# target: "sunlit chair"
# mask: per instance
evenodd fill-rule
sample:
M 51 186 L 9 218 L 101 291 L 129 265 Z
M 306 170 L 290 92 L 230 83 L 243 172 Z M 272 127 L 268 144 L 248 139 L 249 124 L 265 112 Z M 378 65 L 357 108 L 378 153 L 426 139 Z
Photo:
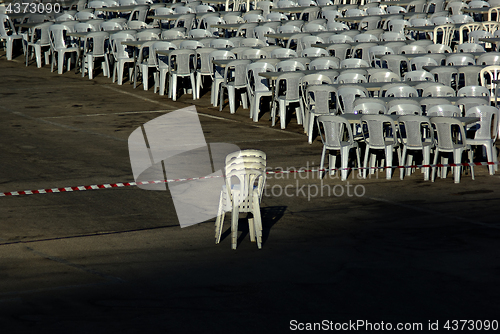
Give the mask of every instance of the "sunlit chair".
M 337 108 L 339 113 L 346 114 L 354 114 L 353 106 L 355 99 L 359 97 L 368 97 L 369 95 L 367 89 L 361 86 L 351 85 L 340 85 L 337 90 Z
M 324 115 L 329 115 L 335 113 L 336 93 L 336 89 L 330 85 L 320 84 L 311 84 L 307 85 L 303 79 L 302 84 L 303 89 L 304 105 L 304 125 L 305 131 L 308 136 L 308 141 L 311 145 L 313 140 L 314 125 L 317 117 Z M 329 79 L 326 75 L 325 78 Z
M 495 92 L 497 85 L 495 82 L 496 80 L 500 79 L 499 75 L 500 71 L 500 65 L 490 65 L 492 66 L 487 66 L 480 70 L 479 74 L 481 85 L 482 86 L 488 88 L 490 92 L 490 98 L 491 102 L 497 102 L 495 96 Z
M 412 165 L 414 160 L 415 151 L 420 151 L 423 157 L 423 165 L 430 165 L 431 157 L 431 149 L 434 145 L 434 132 L 429 120 L 426 116 L 409 115 L 398 117 L 398 132 L 402 146 L 401 163 L 402 166 L 408 165 Z M 400 177 L 402 181 L 405 174 L 409 176 L 411 173 L 412 168 L 407 168 L 405 169 L 400 169 Z M 428 181 L 430 173 L 429 167 L 423 167 L 424 181 Z
M 302 73 L 295 73 L 291 72 L 289 73 L 284 73 L 279 76 L 276 81 L 276 86 L 277 90 L 273 104 L 271 115 L 273 127 L 275 125 L 276 111 L 278 107 L 281 127 L 283 130 L 286 126 L 286 108 L 292 104 L 299 104 L 295 109 L 298 124 L 302 124 L 303 114 L 303 109 L 302 100 L 300 96 L 300 82 L 303 75 Z
M 318 117 L 318 128 L 321 139 L 323 143 L 323 147 L 319 170 L 319 177 L 321 178 L 321 171 L 324 167 L 324 163 L 326 155 L 326 151 L 329 150 L 329 164 L 330 174 L 334 176 L 336 165 L 336 155 L 331 154 L 335 151 L 340 153 L 341 165 L 341 179 L 342 181 L 346 180 L 349 172 L 348 167 L 348 161 L 350 149 L 355 149 L 357 158 L 357 166 L 360 167 L 360 155 L 358 143 L 354 139 L 354 138 L 351 126 L 348 120 L 341 116 L 327 115 L 322 115 Z
M 75 54 L 74 60 L 78 59 L 80 54 L 80 48 L 76 46 L 72 45 L 71 41 L 67 35 L 66 36 L 67 32 L 71 32 L 71 30 L 67 25 L 61 24 L 54 24 L 49 27 L 49 38 L 51 49 L 52 58 L 51 67 L 51 73 L 53 70 L 57 62 L 58 69 L 58 73 L 61 74 L 63 73 L 65 62 L 65 57 L 66 53 Z M 70 71 L 71 65 L 72 57 L 67 57 L 67 70 Z
M 178 94 L 177 84 L 178 86 L 178 79 L 188 77 L 191 83 L 192 94 L 193 100 L 197 99 L 195 76 L 196 64 L 195 62 L 196 58 L 196 54 L 194 50 L 178 49 L 179 50 L 174 50 L 169 53 L 168 58 L 169 72 L 168 70 L 169 78 L 169 97 L 171 97 L 175 102 Z
M 473 146 L 484 146 L 488 163 L 489 163 L 488 167 L 490 175 L 493 175 L 498 168 L 498 153 L 495 145 L 498 135 L 499 111 L 496 107 L 488 106 L 477 106 L 467 110 L 465 114 L 466 117 L 478 117 L 480 118 L 479 122 L 468 129 L 473 134 L 467 139 L 467 143 Z
M 445 117 L 432 117 L 430 120 L 435 129 L 437 136 L 433 165 L 436 165 L 439 157 L 444 153 L 448 155 L 451 153 L 453 156 L 455 164 L 460 164 L 462 161 L 462 155 L 464 151 L 468 151 L 468 162 L 472 163 L 473 160 L 471 148 L 467 141 L 464 128 L 461 122 L 453 118 Z M 454 182 L 459 184 L 462 166 L 452 167 L 454 175 Z M 442 166 L 441 176 L 442 178 L 446 177 L 447 168 Z M 432 166 L 432 180 L 434 183 L 435 177 L 435 172 L 436 168 Z M 474 181 L 474 174 L 473 165 L 470 166 L 472 178 Z M 442 164 L 447 164 L 448 158 L 442 158 Z
M 236 110 L 236 91 L 238 90 L 242 91 L 240 97 L 244 109 L 248 108 L 247 101 L 247 89 L 246 72 L 247 66 L 252 62 L 249 60 L 238 59 L 232 61 L 227 64 L 224 70 L 223 83 L 222 81 L 220 92 L 220 106 L 219 110 L 223 110 L 224 100 L 224 89 L 227 89 L 228 96 L 230 109 L 230 113 L 234 114 Z
M 362 115 L 360 122 L 363 129 L 362 132 L 366 146 L 363 167 L 363 177 L 366 178 L 366 172 L 369 167 L 375 167 L 376 156 L 373 150 L 379 151 L 382 150 L 385 156 L 386 174 L 386 178 L 389 179 L 392 177 L 392 165 L 394 149 L 398 147 L 397 132 L 393 119 L 386 115 Z M 398 153 L 398 165 L 401 159 L 398 151 Z M 368 166 L 368 161 L 371 156 L 371 162 Z M 375 171 L 371 168 L 370 173 L 371 174 Z
M 82 78 L 88 71 L 89 79 L 93 79 L 94 62 L 96 58 L 103 58 L 103 61 L 101 63 L 101 67 L 104 75 L 109 77 L 110 70 L 109 69 L 109 61 L 107 52 L 105 44 L 109 36 L 108 32 L 91 32 L 86 36 L 84 44 L 82 74 Z

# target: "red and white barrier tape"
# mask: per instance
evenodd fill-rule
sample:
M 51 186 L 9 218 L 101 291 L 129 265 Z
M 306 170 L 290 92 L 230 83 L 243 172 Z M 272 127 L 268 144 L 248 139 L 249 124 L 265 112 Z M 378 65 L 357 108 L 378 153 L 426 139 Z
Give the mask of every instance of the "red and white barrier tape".
M 10 192 L 4 192 L 0 193 L 0 197 L 26 195 L 55 193 L 81 191 L 90 190 L 116 188 L 152 184 L 156 184 L 177 182 L 199 180 L 223 177 L 221 176 L 208 176 L 204 177 L 176 179 L 135 182 L 128 182 L 112 183 L 95 185 L 77 186 L 57 188 L 18 191 Z M 452 163 L 448 164 L 422 165 L 397 166 L 379 167 L 359 167 L 339 168 L 331 169 L 336 171 L 345 170 L 376 169 L 383 169 L 420 168 L 469 166 L 486 166 L 499 164 L 499 162 L 476 162 L 472 163 L 464 163 L 456 164 Z M 265 174 L 279 174 L 302 173 L 309 172 L 330 171 L 330 169 L 305 169 L 300 168 L 296 170 L 268 171 Z

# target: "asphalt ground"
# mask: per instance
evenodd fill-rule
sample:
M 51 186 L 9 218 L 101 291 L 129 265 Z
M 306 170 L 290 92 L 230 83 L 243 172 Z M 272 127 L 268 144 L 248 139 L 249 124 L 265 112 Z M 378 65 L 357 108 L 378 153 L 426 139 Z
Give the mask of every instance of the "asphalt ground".
M 363 332 L 409 323 L 414 332 L 429 332 L 429 323 L 436 324 L 440 333 L 463 328 L 452 320 L 500 321 L 499 175 L 489 176 L 486 167 L 476 167 L 476 181 L 463 174 L 460 184 L 454 184 L 452 177 L 424 183 L 420 170 L 401 181 L 398 170 L 390 181 L 382 171 L 363 181 L 351 173 L 347 184 L 334 177 L 320 181 L 311 173 L 269 176 L 262 204 L 264 243 L 260 251 L 249 239 L 245 218 L 241 215 L 238 250 L 231 250 L 227 216 L 222 243 L 214 244 L 214 219 L 186 228 L 180 228 L 170 193 L 129 187 L 48 194 L 0 197 L 0 322 L 3 333 L 283 333 L 319 321 L 325 329 L 355 323 L 360 327 L 347 327 Z M 0 192 L 133 181 L 127 144 L 129 134 L 146 122 L 171 111 L 196 104 L 207 143 L 223 142 L 266 151 L 270 167 L 281 169 L 318 166 L 322 145 L 318 137 L 311 146 L 293 118 L 286 130 L 271 127 L 268 112 L 255 124 L 241 107 L 232 116 L 227 105 L 222 112 L 210 106 L 209 93 L 196 102 L 187 94 L 175 102 L 138 87 L 135 91 L 128 82 L 119 87 L 100 74 L 92 81 L 72 71 L 59 75 L 46 66 L 38 70 L 33 63 L 25 68 L 23 56 L 9 62 L 0 57 Z

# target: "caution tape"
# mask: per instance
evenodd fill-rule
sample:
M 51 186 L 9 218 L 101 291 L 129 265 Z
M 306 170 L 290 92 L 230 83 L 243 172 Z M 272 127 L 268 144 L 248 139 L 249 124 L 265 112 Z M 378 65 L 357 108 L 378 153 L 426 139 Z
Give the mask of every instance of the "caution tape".
M 112 183 L 93 185 L 77 186 L 43 189 L 6 192 L 0 193 L 0 197 L 55 193 L 70 192 L 92 190 L 118 188 L 154 184 L 160 184 L 178 182 L 190 181 L 217 178 L 224 177 L 221 175 L 217 175 L 215 176 L 210 176 L 191 178 L 186 178 L 150 181 L 132 182 L 126 182 Z M 414 168 L 452 167 L 467 166 L 471 167 L 476 166 L 487 166 L 499 164 L 499 162 L 475 162 L 471 163 L 462 163 L 456 164 L 452 163 L 446 164 L 396 166 L 374 167 L 353 167 L 329 169 L 304 169 L 304 168 L 275 171 L 265 171 L 268 175 L 277 174 L 303 173 L 314 172 L 322 172 L 348 170 L 361 170 L 365 169 L 369 170 L 376 169 L 391 169 Z

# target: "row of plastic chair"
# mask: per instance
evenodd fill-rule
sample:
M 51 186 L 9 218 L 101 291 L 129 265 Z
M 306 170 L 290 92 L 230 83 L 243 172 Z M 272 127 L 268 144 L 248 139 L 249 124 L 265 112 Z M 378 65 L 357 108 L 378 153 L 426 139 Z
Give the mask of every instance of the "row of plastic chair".
M 435 145 L 433 164 L 436 164 L 440 155 L 444 164 L 448 163 L 448 156 L 442 155 L 452 153 L 455 164 L 460 164 L 462 160 L 462 152 L 468 151 L 468 163 L 473 161 L 471 146 L 485 146 L 488 162 L 497 162 L 497 153 L 494 144 L 498 131 L 498 109 L 490 106 L 473 107 L 467 111 L 467 116 L 480 118 L 479 123 L 476 129 L 471 128 L 473 138 L 468 138 L 465 129 L 461 122 L 453 118 L 445 117 L 430 117 L 411 115 L 400 116 L 395 123 L 394 119 L 384 115 L 363 115 L 360 120 L 365 150 L 362 176 L 366 178 L 367 170 L 370 169 L 370 173 L 374 173 L 375 163 L 375 151 L 382 151 L 384 156 L 387 178 L 392 178 L 392 161 L 394 149 L 398 150 L 398 165 L 403 166 L 413 164 L 414 154 L 420 151 L 423 158 L 422 164 L 428 166 L 431 160 L 431 150 Z M 341 179 L 346 180 L 348 173 L 348 156 L 351 149 L 356 149 L 358 166 L 361 167 L 360 158 L 360 146 L 356 140 L 349 120 L 341 116 L 323 115 L 318 118 L 318 127 L 323 144 L 323 148 L 319 170 L 323 169 L 327 150 L 330 150 L 329 169 L 333 175 L 336 164 L 336 155 L 332 152 L 339 152 L 341 160 Z M 460 182 L 460 175 L 463 168 L 459 167 L 453 167 L 454 179 L 455 183 Z M 424 180 L 429 180 L 429 167 L 423 167 Z M 441 177 L 446 177 L 446 166 L 441 169 Z M 432 167 L 432 182 L 435 178 L 435 168 Z M 403 180 L 405 170 L 400 169 L 400 176 Z M 490 166 L 490 174 L 494 174 L 495 166 Z M 411 172 L 411 168 L 407 167 L 405 172 L 408 176 Z M 471 173 L 474 180 L 473 168 L 471 165 Z

